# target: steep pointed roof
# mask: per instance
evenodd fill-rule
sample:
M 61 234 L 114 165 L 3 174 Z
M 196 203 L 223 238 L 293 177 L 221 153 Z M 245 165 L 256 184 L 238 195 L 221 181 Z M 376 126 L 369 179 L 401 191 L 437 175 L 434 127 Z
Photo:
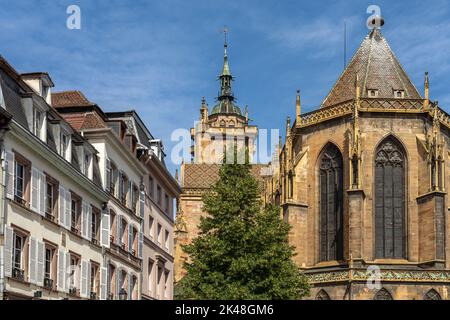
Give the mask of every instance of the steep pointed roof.
M 350 100 L 355 97 L 355 87 L 356 75 L 358 75 L 358 81 L 361 91 L 361 97 L 368 97 L 368 90 L 378 90 L 378 98 L 394 98 L 394 90 L 404 90 L 404 99 L 421 99 L 421 96 L 397 59 L 386 40 L 383 36 L 378 28 L 373 28 L 365 38 L 359 48 L 346 68 L 327 96 L 322 103 L 321 107 L 326 107 Z

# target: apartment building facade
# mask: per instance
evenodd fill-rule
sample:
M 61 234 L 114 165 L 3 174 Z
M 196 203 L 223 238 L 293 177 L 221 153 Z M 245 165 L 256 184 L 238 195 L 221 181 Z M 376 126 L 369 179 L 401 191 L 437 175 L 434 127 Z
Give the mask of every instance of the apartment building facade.
M 174 260 L 174 213 L 176 209 L 176 200 L 182 192 L 178 182 L 171 176 L 164 163 L 165 155 L 162 141 L 154 138 L 136 112 L 132 111 L 122 112 L 107 113 L 109 119 L 118 121 L 120 120 L 126 123 L 129 133 L 135 137 L 137 146 L 139 159 L 146 169 L 146 174 L 142 180 L 143 196 L 141 200 L 145 205 L 142 224 L 142 276 L 141 299 L 148 299 L 169 300 L 173 298 Z
M 100 178 L 103 188 L 109 195 L 109 200 L 107 205 L 108 235 L 109 244 L 105 246 L 105 262 L 107 266 L 107 299 L 114 300 L 123 297 L 134 300 L 140 299 L 140 276 L 142 256 L 142 234 L 141 230 L 144 205 L 141 201 L 143 190 L 141 186 L 145 170 L 143 164 L 138 160 L 136 138 L 130 134 L 124 121 L 117 119 L 109 119 L 99 106 L 87 100 L 85 96 L 79 91 L 67 91 L 58 93 L 52 95 L 53 104 L 60 114 L 93 145 L 98 152 Z
M 96 149 L 51 107 L 50 91 L 54 84 L 46 73 L 18 74 L 1 56 L 0 61 L 0 102 L 3 113 L 7 113 L 11 120 L 1 145 L 3 186 L 1 202 L 0 265 L 0 292 L 2 299 L 98 299 L 106 293 L 105 267 L 102 251 L 102 218 L 109 196 L 102 188 L 97 165 L 98 157 Z
M 0 176 L 2 183 L 0 190 L 0 299 L 68 299 L 135 300 L 143 298 L 172 299 L 172 275 L 173 271 L 172 244 L 174 200 L 180 192 L 179 187 L 165 167 L 161 142 L 155 140 L 136 113 L 119 115 L 104 113 L 98 105 L 87 100 L 81 92 L 75 91 L 52 94 L 53 82 L 47 73 L 20 74 L 0 56 L 0 145 L 2 157 Z M 149 259 L 160 264 L 162 270 L 155 267 L 154 280 L 148 278 Z M 157 179 L 154 195 L 150 195 L 149 175 Z M 160 235 L 148 225 L 150 215 L 154 217 L 155 226 L 160 226 Z M 160 283 L 158 289 L 149 290 L 149 283 Z M 129 119 L 133 119 L 139 132 L 135 132 Z M 159 205 L 153 209 L 150 199 Z

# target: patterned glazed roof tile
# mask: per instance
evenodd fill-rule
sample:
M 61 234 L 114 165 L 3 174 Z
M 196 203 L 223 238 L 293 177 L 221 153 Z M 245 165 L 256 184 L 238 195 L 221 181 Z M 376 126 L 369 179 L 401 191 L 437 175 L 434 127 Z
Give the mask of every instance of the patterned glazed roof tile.
M 321 107 L 326 107 L 338 104 L 355 98 L 355 87 L 356 75 L 358 75 L 358 83 L 361 89 L 361 97 L 368 97 L 367 93 L 369 89 L 378 90 L 378 98 L 394 98 L 394 90 L 404 90 L 404 99 L 421 99 L 421 96 L 399 62 L 386 40 L 381 33 L 379 29 L 374 28 L 366 37 L 348 65 L 343 72 L 338 80 L 322 103 Z
M 210 188 L 219 178 L 220 164 L 184 164 L 184 179 L 183 188 L 187 188 L 202 189 Z M 257 164 L 251 166 L 252 174 L 256 177 L 259 182 L 263 180 L 261 172 L 261 169 L 267 167 L 267 165 Z

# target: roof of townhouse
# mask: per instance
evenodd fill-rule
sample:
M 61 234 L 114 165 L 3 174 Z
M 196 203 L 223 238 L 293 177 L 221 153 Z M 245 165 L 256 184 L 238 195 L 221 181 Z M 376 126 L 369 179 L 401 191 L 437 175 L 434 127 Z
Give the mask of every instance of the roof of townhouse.
M 51 94 L 52 105 L 56 108 L 78 107 L 85 106 L 94 106 L 95 104 L 89 101 L 84 95 L 81 91 L 75 90 L 70 91 L 55 92 Z
M 63 116 L 66 121 L 70 123 L 75 130 L 79 131 L 87 129 L 104 128 L 108 127 L 106 123 L 107 119 L 104 113 L 98 105 L 88 100 L 82 92 L 77 90 L 70 91 L 65 91 L 53 93 L 51 94 L 52 106 Z

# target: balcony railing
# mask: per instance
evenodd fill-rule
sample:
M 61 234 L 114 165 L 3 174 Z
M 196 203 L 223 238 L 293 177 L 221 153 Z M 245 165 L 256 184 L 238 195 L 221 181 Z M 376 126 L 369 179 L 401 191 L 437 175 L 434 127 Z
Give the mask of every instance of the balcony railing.
M 13 268 L 12 273 L 12 278 L 13 278 L 17 280 L 24 281 L 25 277 L 24 274 L 24 270 L 17 268 Z
M 114 294 L 112 293 L 108 293 L 107 296 L 107 300 L 114 300 Z
M 46 218 L 51 221 L 54 222 L 55 218 L 51 213 L 46 212 L 45 215 Z
M 97 293 L 95 292 L 90 292 L 90 299 L 93 300 L 97 300 Z
M 47 289 L 52 290 L 53 288 L 53 280 L 49 278 L 44 278 L 44 287 Z
M 70 287 L 69 290 L 69 295 L 78 296 L 78 289 L 75 287 Z

